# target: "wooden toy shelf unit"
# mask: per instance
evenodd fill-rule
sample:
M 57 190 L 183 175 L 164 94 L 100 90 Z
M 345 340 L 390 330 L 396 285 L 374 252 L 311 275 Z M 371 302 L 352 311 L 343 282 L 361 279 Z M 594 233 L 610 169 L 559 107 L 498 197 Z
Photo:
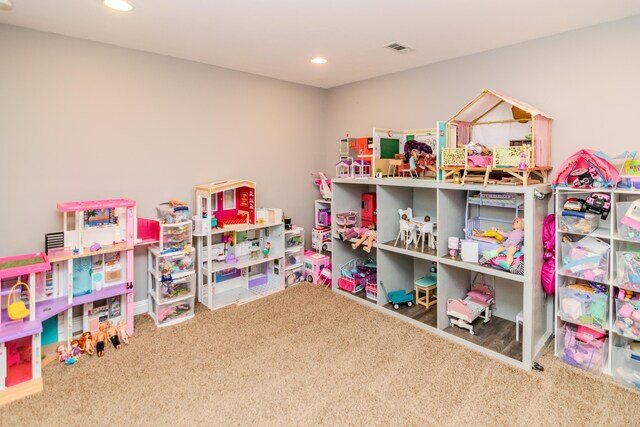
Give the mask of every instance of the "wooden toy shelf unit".
M 198 301 L 212 310 L 233 304 L 241 304 L 284 289 L 285 285 L 285 236 L 282 209 L 255 208 L 255 184 L 249 180 L 228 179 L 195 186 L 196 215 L 194 216 L 196 245 Z
M 446 128 L 446 146 L 441 145 L 440 167 L 445 182 L 453 182 L 455 175 L 459 174 L 462 182 L 489 183 L 524 185 L 547 182 L 551 161 L 550 157 L 551 135 L 551 117 L 525 103 L 516 100 L 498 92 L 483 90 L 481 94 L 447 121 Z
M 377 241 L 367 254 L 360 246 L 353 250 L 352 241 L 344 241 L 334 232 L 332 258 L 332 290 L 379 311 L 389 314 L 494 358 L 525 370 L 530 369 L 553 333 L 553 298 L 546 296 L 540 283 L 543 250 L 538 227 L 547 215 L 550 187 L 546 185 L 514 186 L 469 184 L 464 186 L 428 180 L 393 178 L 365 180 L 333 179 L 332 223 L 336 223 L 339 212 L 358 211 L 362 194 L 375 192 L 377 197 Z M 524 220 L 524 240 L 521 258 L 523 268 L 515 272 L 464 260 L 456 252 L 452 258 L 449 251 L 449 237 L 471 247 L 477 260 L 488 242 L 467 237 L 465 230 L 471 226 L 489 230 L 494 227 L 510 232 L 515 213 Z M 487 305 L 487 316 L 477 316 L 472 319 L 473 334 L 458 325 L 470 325 L 448 316 L 448 304 L 468 298 L 473 285 L 480 282 L 491 288 L 493 299 Z M 424 245 L 406 229 L 400 214 L 408 216 L 415 230 L 422 230 L 425 224 L 437 225 L 437 232 L 429 239 L 435 239 L 435 249 L 429 244 Z M 366 286 L 349 287 L 340 285 L 353 271 L 353 277 L 360 272 L 367 276 Z M 522 320 L 522 333 L 516 330 L 520 316 Z M 477 201 L 487 195 L 487 203 Z M 371 275 L 368 267 L 378 269 Z M 469 204 L 474 209 L 464 209 Z M 464 245 L 462 255 L 467 255 Z M 361 225 L 358 217 L 356 227 Z

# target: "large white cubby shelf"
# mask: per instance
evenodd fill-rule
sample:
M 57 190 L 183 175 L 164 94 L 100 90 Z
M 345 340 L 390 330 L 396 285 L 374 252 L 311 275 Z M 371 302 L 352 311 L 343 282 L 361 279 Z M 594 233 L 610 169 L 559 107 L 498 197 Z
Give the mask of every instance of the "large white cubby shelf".
M 620 290 L 640 291 L 640 284 L 625 279 L 623 254 L 630 254 L 637 261 L 640 250 L 640 235 L 636 232 L 631 237 L 626 226 L 622 220 L 633 202 L 640 200 L 640 191 L 625 189 L 586 189 L 556 188 L 555 195 L 557 232 L 556 237 L 556 308 L 555 325 L 556 329 L 555 354 L 566 362 L 572 364 L 572 358 L 566 357 L 565 340 L 567 330 L 576 331 L 579 326 L 586 326 L 606 335 L 606 340 L 603 345 L 579 344 L 581 352 L 591 356 L 590 363 L 583 362 L 575 365 L 592 372 L 610 374 L 617 382 L 640 390 L 640 363 L 636 350 L 632 351 L 629 347 L 639 345 L 640 333 L 627 316 L 623 316 L 621 310 L 624 305 L 635 306 L 636 316 L 640 306 L 640 301 L 627 301 L 617 298 Z M 565 274 L 567 270 L 562 266 L 565 259 L 562 249 L 562 239 L 567 236 L 575 243 L 585 236 L 594 237 L 609 245 L 608 257 L 606 261 L 607 273 L 599 283 L 606 289 L 606 295 L 602 294 L 596 298 L 606 300 L 606 311 L 602 328 L 589 323 L 590 317 L 571 317 L 565 310 L 569 306 L 562 303 L 565 298 L 572 298 L 569 294 L 564 294 L 569 283 L 586 283 L 574 274 Z M 566 201 L 571 198 L 586 200 L 593 193 L 602 193 L 608 197 L 612 208 L 604 220 L 596 213 L 597 227 L 590 231 L 579 232 L 574 228 L 564 227 L 561 222 L 563 207 Z M 583 314 L 592 314 L 588 309 Z M 631 323 L 625 325 L 625 320 Z
M 494 185 L 459 185 L 428 180 L 404 178 L 380 178 L 364 180 L 333 179 L 332 223 L 336 221 L 335 215 L 349 210 L 360 212 L 361 194 L 373 192 L 377 194 L 377 242 L 369 253 L 351 247 L 351 243 L 341 241 L 335 231 L 332 258 L 332 287 L 335 292 L 504 362 L 529 371 L 553 334 L 553 297 L 546 296 L 540 283 L 543 252 L 540 229 L 546 215 L 550 213 L 551 191 L 549 185 L 516 186 Z M 524 262 L 524 274 L 520 275 L 448 257 L 447 237 L 464 238 L 468 214 L 466 208 L 468 196 L 479 192 L 502 193 L 514 193 L 523 199 L 524 205 L 520 214 L 525 219 Z M 474 336 L 464 329 L 451 325 L 447 310 L 447 300 L 465 297 L 478 272 L 495 286 L 495 304 L 490 321 L 484 325 L 479 317 L 474 323 Z M 399 210 L 411 207 L 414 217 L 430 216 L 437 225 L 437 244 L 435 250 L 413 246 L 393 245 L 399 233 Z M 341 275 L 340 266 L 354 259 L 376 261 L 378 286 L 377 301 L 367 297 L 366 292 L 347 292 L 336 285 Z M 389 292 L 400 290 L 414 293 L 414 282 L 434 271 L 437 276 L 437 303 L 428 309 L 420 305 L 402 306 L 397 311 L 389 304 L 385 290 Z M 489 207 L 490 216 L 513 216 L 515 211 Z M 521 330 L 516 341 L 516 317 L 522 312 Z

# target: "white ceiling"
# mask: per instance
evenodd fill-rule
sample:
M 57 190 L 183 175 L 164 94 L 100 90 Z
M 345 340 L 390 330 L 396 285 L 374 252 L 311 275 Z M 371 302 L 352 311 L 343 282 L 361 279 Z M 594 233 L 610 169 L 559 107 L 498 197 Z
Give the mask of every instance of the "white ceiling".
M 563 32 L 570 30 L 640 14 L 640 0 L 630 0 L 358 0 L 130 0 L 136 9 L 129 13 L 116 12 L 104 7 L 101 0 L 13 0 L 14 8 L 12 12 L 0 12 L 0 22 L 85 39 L 191 60 L 309 85 L 327 88 Z M 398 41 L 416 49 L 411 54 L 400 54 L 381 48 L 385 44 Z M 319 66 L 308 61 L 316 56 L 327 57 L 329 63 Z

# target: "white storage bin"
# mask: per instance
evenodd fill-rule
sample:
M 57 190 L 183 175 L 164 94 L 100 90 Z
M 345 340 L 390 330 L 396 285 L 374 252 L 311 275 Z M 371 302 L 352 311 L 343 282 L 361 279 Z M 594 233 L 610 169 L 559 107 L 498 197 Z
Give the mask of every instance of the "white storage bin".
M 564 232 L 568 232 L 586 234 L 590 233 L 597 229 L 599 225 L 599 216 L 593 213 L 585 212 L 564 211 L 560 214 L 559 223 L 559 229 Z
M 600 292 L 591 292 L 581 289 L 562 286 L 559 290 L 559 313 L 562 319 L 572 323 L 585 325 L 598 330 L 604 331 L 607 325 L 608 313 L 608 295 Z
M 149 291 L 155 300 L 164 303 L 181 299 L 195 295 L 195 274 L 188 274 L 190 275 L 174 277 L 173 282 L 162 282 L 160 278 L 150 277 L 150 287 Z
M 609 244 L 597 239 L 587 236 L 579 241 L 572 243 L 562 243 L 562 264 L 560 267 L 560 271 L 565 274 L 597 282 L 606 282 L 608 278 L 608 270 Z
M 172 224 L 160 224 L 160 232 L 159 247 L 161 251 L 173 250 L 178 251 L 184 250 L 187 245 L 191 245 L 192 241 L 192 223 L 191 220 Z
M 295 284 L 299 283 L 304 280 L 304 265 L 299 267 L 295 268 L 286 271 L 285 276 L 285 283 L 287 287 Z
M 192 297 L 188 299 L 175 302 L 171 302 L 164 304 L 159 303 L 153 298 L 149 298 L 149 313 L 154 320 L 157 326 L 167 326 L 182 322 L 191 318 L 194 316 L 195 297 Z
M 640 301 L 636 300 L 624 300 L 616 299 L 615 302 L 616 315 L 615 326 L 615 331 L 620 335 L 637 340 L 640 339 Z
M 576 329 L 566 326 L 560 327 L 557 332 L 558 340 L 558 348 L 559 356 L 564 362 L 576 367 L 592 372 L 601 372 L 606 364 L 607 358 L 607 339 L 584 341 L 579 340 Z
M 640 292 L 640 253 L 631 251 L 618 251 L 616 254 L 616 282 L 620 287 L 638 292 Z
M 161 250 L 157 247 L 150 248 L 151 258 L 151 263 L 150 267 L 154 276 L 159 279 L 161 276 L 164 269 L 166 269 L 173 275 L 182 275 L 195 272 L 194 264 L 195 250 L 191 247 L 189 251 L 171 252 L 165 254 L 161 254 Z
M 628 348 L 617 347 L 613 347 L 612 352 L 612 375 L 616 381 L 627 386 L 640 389 L 640 352 L 635 352 Z
M 640 199 L 633 202 L 622 202 L 616 203 L 618 233 L 620 238 L 640 241 Z

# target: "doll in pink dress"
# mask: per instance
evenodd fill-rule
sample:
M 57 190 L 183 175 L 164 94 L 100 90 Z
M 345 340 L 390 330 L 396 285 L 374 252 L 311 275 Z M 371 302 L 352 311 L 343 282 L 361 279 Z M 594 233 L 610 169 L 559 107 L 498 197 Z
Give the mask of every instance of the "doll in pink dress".
M 358 241 L 352 244 L 352 248 L 355 249 L 361 245 L 367 239 L 367 246 L 363 247 L 364 251 L 369 253 L 373 244 L 376 239 L 377 235 L 374 226 L 370 225 L 367 231 L 364 232 L 361 237 Z
M 524 219 L 517 217 L 513 221 L 512 226 L 513 230 L 508 233 L 494 227 L 492 230 L 502 235 L 506 240 L 503 241 L 499 247 L 493 250 L 483 252 L 483 256 L 487 261 L 495 258 L 506 251 L 506 257 L 505 261 L 508 268 L 513 262 L 515 253 L 520 250 L 524 239 Z

